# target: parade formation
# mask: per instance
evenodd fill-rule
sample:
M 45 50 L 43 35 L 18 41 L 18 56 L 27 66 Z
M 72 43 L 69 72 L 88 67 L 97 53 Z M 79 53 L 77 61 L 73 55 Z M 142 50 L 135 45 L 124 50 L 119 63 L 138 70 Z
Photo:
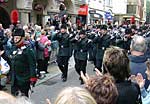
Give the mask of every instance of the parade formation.
M 150 74 L 150 23 L 146 22 L 142 22 L 136 23 L 134 19 L 132 19 L 129 21 L 125 21 L 120 24 L 116 24 L 110 21 L 90 23 L 91 24 L 84 23 L 83 21 L 77 20 L 76 23 L 72 23 L 71 18 L 66 12 L 66 6 L 61 2 L 59 9 L 60 13 L 54 15 L 54 17 L 49 19 L 46 24 L 39 25 L 32 23 L 30 23 L 23 25 L 19 20 L 16 10 L 13 15 L 17 17 L 12 18 L 12 22 L 8 28 L 4 28 L 4 23 L 0 23 L 0 93 L 0 104 L 25 104 L 21 102 L 27 99 L 21 99 L 21 95 L 22 96 L 30 97 L 29 92 L 36 85 L 37 81 L 44 79 L 43 74 L 45 75 L 49 73 L 48 68 L 51 63 L 52 53 L 55 52 L 53 56 L 54 60 L 53 61 L 58 67 L 61 73 L 61 77 L 60 80 L 64 83 L 71 79 L 68 78 L 69 70 L 69 62 L 72 57 L 75 63 L 74 68 L 78 76 L 77 80 L 79 80 L 80 85 L 85 85 L 84 88 L 72 87 L 68 86 L 68 88 L 64 89 L 56 99 L 55 104 L 143 104 L 150 104 L 149 96 Z M 94 77 L 89 77 L 87 73 L 87 66 L 90 62 L 94 67 L 92 71 L 97 73 Z M 3 92 L 7 88 L 7 84 L 11 86 L 8 92 L 9 93 Z M 50 104 L 51 103 L 47 98 L 47 103 Z M 6 103 L 8 99 L 9 103 Z M 18 95 L 20 98 L 17 98 Z

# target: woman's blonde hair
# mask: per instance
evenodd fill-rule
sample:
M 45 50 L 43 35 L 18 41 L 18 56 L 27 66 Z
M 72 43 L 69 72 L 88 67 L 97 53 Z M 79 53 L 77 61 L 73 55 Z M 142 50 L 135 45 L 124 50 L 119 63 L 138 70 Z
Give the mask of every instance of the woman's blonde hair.
M 68 87 L 66 88 L 62 91 L 61 91 L 56 99 L 55 103 L 53 104 L 96 104 L 96 101 L 94 99 L 86 89 L 78 87 Z
M 14 103 L 16 100 L 16 98 L 10 94 L 3 91 L 0 91 L 0 104 L 14 104 Z

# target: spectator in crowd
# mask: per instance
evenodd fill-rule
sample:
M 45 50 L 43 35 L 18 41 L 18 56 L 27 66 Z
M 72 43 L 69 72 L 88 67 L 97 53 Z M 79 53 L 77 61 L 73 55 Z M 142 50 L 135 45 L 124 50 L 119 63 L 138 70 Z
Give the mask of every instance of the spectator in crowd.
M 13 96 L 3 91 L 0 91 L 0 104 L 15 104 L 16 100 L 17 99 Z
M 40 64 L 44 65 L 42 67 L 42 71 L 46 71 L 44 72 L 48 73 L 47 68 L 48 68 L 49 54 L 49 50 L 51 42 L 46 35 L 46 31 L 44 29 L 43 31 L 42 29 L 40 38 L 39 42 L 44 45 L 44 51 L 43 58 L 44 58 L 41 64 L 40 62 L 39 64 Z
M 33 102 L 28 98 L 24 96 L 21 96 L 15 97 L 10 94 L 3 91 L 0 91 L 0 104 L 33 104 Z
M 98 104 L 116 104 L 117 98 L 118 98 L 118 94 L 117 87 L 116 87 L 114 79 L 108 74 L 101 75 L 92 77 L 89 78 L 84 76 L 83 72 L 82 71 L 81 75 L 84 81 L 85 81 L 86 87 L 86 88 L 91 94 L 95 99 L 97 103 Z
M 4 36 L 4 31 L 3 26 L 4 25 L 0 24 L 0 38 Z
M 140 90 L 138 85 L 128 80 L 130 73 L 129 65 L 129 61 L 126 51 L 118 47 L 111 47 L 107 49 L 106 50 L 104 54 L 103 63 L 103 72 L 108 73 L 113 76 L 116 82 L 117 89 L 119 94 L 117 101 L 117 104 L 136 104 L 137 102 L 141 102 L 141 99 L 139 99 L 140 94 Z
M 20 96 L 16 98 L 16 102 L 13 103 L 17 104 L 34 104 L 30 99 L 24 96 Z
M 95 100 L 94 99 L 86 89 L 78 87 L 67 87 L 69 88 L 65 88 L 62 92 L 60 92 L 56 99 L 54 104 L 97 104 Z
M 146 71 L 146 64 L 147 58 L 145 53 L 147 49 L 146 41 L 145 41 L 144 37 L 140 36 L 135 36 L 132 41 L 130 47 L 131 55 L 129 55 L 130 65 L 131 73 L 132 75 L 136 75 L 137 73 L 141 73 L 145 80 L 146 80 L 145 83 L 145 88 L 147 89 L 150 83 L 150 81 L 147 79 L 145 71 Z
M 136 81 L 140 87 L 142 99 L 142 103 L 145 104 L 150 104 L 150 98 L 149 100 L 150 96 L 150 84 L 148 88 L 149 89 L 145 89 L 144 84 L 145 84 L 145 80 L 142 75 L 141 73 L 138 73 L 136 77 L 135 78 Z M 145 73 L 147 74 L 147 77 L 149 81 L 150 79 L 150 61 L 149 59 L 146 63 L 147 67 L 147 69 Z

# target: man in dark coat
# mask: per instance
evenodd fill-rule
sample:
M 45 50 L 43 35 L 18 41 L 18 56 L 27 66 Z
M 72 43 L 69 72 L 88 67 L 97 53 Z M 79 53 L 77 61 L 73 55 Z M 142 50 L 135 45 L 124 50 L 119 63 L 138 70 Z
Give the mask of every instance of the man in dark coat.
M 30 88 L 30 84 L 34 85 L 37 80 L 36 75 L 36 62 L 35 55 L 33 49 L 29 46 L 31 45 L 26 44 L 24 40 L 25 33 L 23 29 L 15 29 L 13 33 L 14 42 L 15 46 L 13 47 L 11 63 L 11 69 L 12 67 L 11 74 L 11 92 L 13 95 L 17 95 L 20 91 L 22 93 L 20 94 L 27 96 L 28 98 L 28 92 Z
M 76 50 L 76 52 L 74 56 L 75 56 L 75 68 L 78 74 L 80 75 L 81 70 L 82 71 L 84 75 L 86 72 L 87 61 L 88 51 L 90 46 L 90 42 L 87 37 L 86 34 L 87 33 L 83 30 L 81 30 L 79 34 L 79 39 L 77 39 L 75 43 L 77 47 Z M 83 80 L 80 78 L 82 77 L 78 78 L 81 80 L 81 84 L 83 84 Z
M 100 27 L 101 31 L 99 32 L 97 38 L 96 36 L 94 40 L 93 38 L 93 41 L 96 45 L 96 66 L 95 67 L 101 71 L 102 71 L 101 68 L 102 66 L 103 56 L 106 49 L 107 48 L 109 47 L 111 39 L 111 37 L 107 32 L 107 26 L 105 25 L 103 25 Z
M 129 55 L 130 65 L 131 74 L 133 75 L 137 75 L 137 73 L 141 73 L 143 77 L 145 80 L 145 88 L 147 89 L 150 83 L 150 81 L 147 79 L 146 74 L 145 72 L 147 68 L 146 65 L 147 58 L 145 53 L 146 53 L 147 46 L 146 45 L 146 39 L 145 41 L 144 37 L 140 36 L 135 36 L 131 42 L 130 51 L 131 49 L 131 55 Z
M 62 25 L 61 28 L 60 33 L 56 34 L 53 38 L 53 40 L 57 40 L 59 43 L 59 50 L 57 56 L 57 60 L 58 66 L 62 73 L 62 76 L 61 77 L 63 82 L 67 81 L 68 66 L 68 62 L 70 57 L 71 57 L 72 53 L 71 55 L 72 52 L 70 51 L 72 51 L 70 41 L 69 35 L 66 31 L 67 27 L 66 25 Z

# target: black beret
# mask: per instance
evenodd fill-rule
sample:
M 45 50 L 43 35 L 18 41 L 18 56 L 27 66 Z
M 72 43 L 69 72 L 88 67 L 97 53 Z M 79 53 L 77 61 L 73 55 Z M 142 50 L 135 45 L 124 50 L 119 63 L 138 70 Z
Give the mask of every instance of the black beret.
M 125 34 L 131 34 L 132 32 L 131 28 L 127 28 L 125 31 Z
M 97 29 L 100 29 L 101 27 L 101 25 L 96 25 Z
M 107 30 L 107 25 L 101 25 L 100 29 Z
M 84 34 L 82 35 L 86 35 L 86 31 L 85 30 L 81 30 L 79 33 L 79 35 Z
M 131 28 L 131 29 L 135 29 L 136 30 L 137 29 L 136 25 L 132 25 Z
M 63 24 L 61 25 L 61 29 L 64 28 L 62 29 L 67 29 L 67 25 Z
M 13 35 L 14 36 L 19 36 L 24 37 L 25 35 L 25 31 L 23 30 L 24 29 L 18 28 L 14 30 Z

